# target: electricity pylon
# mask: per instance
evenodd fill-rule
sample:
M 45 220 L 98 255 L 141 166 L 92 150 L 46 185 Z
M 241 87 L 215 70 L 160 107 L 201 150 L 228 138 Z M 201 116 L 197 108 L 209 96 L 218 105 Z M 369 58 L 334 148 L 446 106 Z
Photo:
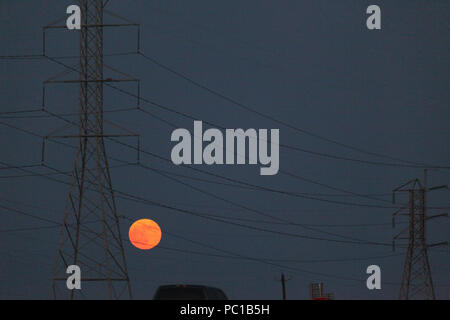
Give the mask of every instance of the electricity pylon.
M 416 298 L 423 299 L 435 299 L 435 295 L 430 267 L 427 250 L 429 247 L 443 244 L 445 243 L 439 243 L 431 245 L 427 245 L 426 236 L 426 223 L 429 219 L 446 215 L 444 214 L 429 216 L 426 215 L 426 192 L 432 189 L 437 189 L 442 187 L 437 187 L 428 189 L 422 186 L 419 180 L 415 179 L 410 181 L 394 190 L 393 195 L 393 201 L 395 204 L 395 193 L 400 192 L 406 192 L 408 195 L 408 204 L 394 213 L 393 218 L 393 225 L 395 226 L 394 216 L 399 215 L 408 216 L 408 227 L 395 236 L 393 244 L 395 249 L 395 241 L 400 240 L 407 240 L 407 248 L 400 289 L 398 298 L 407 300 Z
M 72 177 L 73 179 L 67 199 L 52 285 L 53 298 L 85 298 L 108 299 L 132 298 L 132 295 L 113 188 L 108 163 L 104 140 L 108 135 L 104 133 L 103 104 L 103 85 L 112 79 L 104 80 L 103 47 L 103 9 L 104 5 L 102 0 L 79 0 L 78 4 L 81 10 L 82 23 L 80 33 L 79 85 L 80 89 L 78 134 L 70 137 L 78 139 L 78 150 L 75 157 Z M 81 290 L 68 290 L 66 283 L 68 276 L 65 269 L 70 265 L 78 265 L 81 269 Z

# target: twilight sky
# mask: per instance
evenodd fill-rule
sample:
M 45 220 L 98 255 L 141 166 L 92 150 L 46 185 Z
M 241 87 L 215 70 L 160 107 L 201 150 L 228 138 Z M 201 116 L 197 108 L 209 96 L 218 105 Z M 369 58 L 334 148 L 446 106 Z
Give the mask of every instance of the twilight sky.
M 129 219 L 121 219 L 122 235 L 126 236 L 132 221 L 143 217 L 155 220 L 162 228 L 161 247 L 142 252 L 123 239 L 133 292 L 138 299 L 151 299 L 158 285 L 180 283 L 204 284 L 219 287 L 232 299 L 279 299 L 281 295 L 280 272 L 292 278 L 287 284 L 287 299 L 308 299 L 308 283 L 320 282 L 339 299 L 396 299 L 401 278 L 405 250 L 401 248 L 393 252 L 391 246 L 335 242 L 346 237 L 386 244 L 405 226 L 404 221 L 392 229 L 391 190 L 409 180 L 423 177 L 423 168 L 383 165 L 387 163 L 406 163 L 375 156 L 373 152 L 409 161 L 441 166 L 450 166 L 449 51 L 449 2 L 441 0 L 373 1 L 344 0 L 288 1 L 166 1 L 125 1 L 110 0 L 106 9 L 141 25 L 141 51 L 147 56 L 242 104 L 289 125 L 315 134 L 309 135 L 253 113 L 194 85 L 138 55 L 115 55 L 136 50 L 136 28 L 108 28 L 104 35 L 105 64 L 141 80 L 141 97 L 201 120 L 226 128 L 280 129 L 280 144 L 298 148 L 280 148 L 280 172 L 273 176 L 259 176 L 259 165 L 201 165 L 192 167 L 254 185 L 306 195 L 302 197 L 232 186 L 232 182 L 200 173 L 145 154 L 139 158 L 144 166 L 183 176 L 172 176 L 185 185 L 137 165 L 121 166 L 121 162 L 110 160 L 114 189 L 185 210 L 223 216 L 234 223 L 255 227 L 259 230 L 209 220 L 184 213 L 117 198 L 118 212 Z M 4 112 L 41 109 L 43 82 L 66 69 L 48 59 L 0 59 L 0 299 L 48 299 L 59 231 L 53 224 L 24 215 L 25 213 L 62 223 L 68 186 L 43 177 L 1 167 L 40 164 L 42 139 L 31 134 L 45 135 L 67 124 L 42 112 L 8 114 Z M 38 0 L 0 1 L 0 55 L 30 55 L 42 53 L 42 27 L 66 16 L 66 8 L 75 1 Z M 192 132 L 194 121 L 142 101 L 143 112 L 135 109 L 137 99 L 105 87 L 104 110 L 131 109 L 124 112 L 107 112 L 104 118 L 141 135 L 141 149 L 168 159 L 174 143 L 169 141 L 173 128 L 151 114 Z M 47 86 L 46 108 L 73 121 L 78 108 L 78 86 L 65 84 Z M 77 68 L 77 59 L 67 58 L 78 54 L 78 33 L 65 30 L 48 31 L 45 53 Z M 449 299 L 448 247 L 430 248 L 429 256 L 437 298 Z M 74 150 L 48 142 L 44 163 L 65 172 L 71 172 Z M 449 218 L 431 220 L 427 226 L 428 243 L 448 241 Z M 429 193 L 428 205 L 439 209 L 429 209 L 429 215 L 447 212 L 450 205 L 449 190 Z M 109 157 L 129 162 L 136 162 L 136 151 L 118 143 L 106 141 Z M 369 291 L 366 287 L 366 267 L 373 264 L 380 265 L 382 272 L 382 290 Z M 369 31 L 366 27 L 366 7 L 378 3 L 382 12 L 382 30 Z M 428 186 L 450 184 L 450 169 L 429 170 Z M 257 212 L 302 224 L 315 230 L 280 223 Z M 362 153 L 325 140 L 329 139 L 369 152 Z M 44 167 L 31 167 L 32 172 L 46 174 L 53 171 Z M 125 91 L 136 93 L 134 84 L 118 84 Z M 105 22 L 117 23 L 121 20 L 105 13 Z M 121 142 L 136 146 L 136 138 L 121 138 Z M 125 133 L 117 127 L 107 125 L 105 130 Z M 74 72 L 62 75 L 64 79 L 78 77 Z M 48 176 L 69 182 L 69 176 Z M 105 75 L 112 78 L 118 74 L 107 69 Z M 292 234 L 324 239 L 303 239 Z M 236 258 L 236 255 L 257 258 L 253 260 Z

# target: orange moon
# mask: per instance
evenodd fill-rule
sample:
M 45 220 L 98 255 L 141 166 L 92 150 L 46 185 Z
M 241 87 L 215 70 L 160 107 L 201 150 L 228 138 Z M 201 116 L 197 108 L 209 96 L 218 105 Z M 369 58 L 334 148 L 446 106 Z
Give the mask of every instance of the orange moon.
M 129 230 L 129 239 L 132 244 L 136 247 L 142 250 L 148 250 L 153 248 L 158 245 L 161 239 L 162 235 L 161 229 L 158 224 L 154 221 L 149 219 L 141 219 L 134 222 L 131 226 Z

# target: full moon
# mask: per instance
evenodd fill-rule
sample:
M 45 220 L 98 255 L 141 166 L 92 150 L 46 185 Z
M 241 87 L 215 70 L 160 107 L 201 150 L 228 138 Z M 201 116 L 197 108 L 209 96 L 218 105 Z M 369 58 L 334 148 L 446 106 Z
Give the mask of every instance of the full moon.
M 131 226 L 129 230 L 129 238 L 131 243 L 136 247 L 143 250 L 148 250 L 153 248 L 158 245 L 161 239 L 162 234 L 161 230 L 159 226 L 155 221 L 148 219 L 141 219 L 134 222 Z

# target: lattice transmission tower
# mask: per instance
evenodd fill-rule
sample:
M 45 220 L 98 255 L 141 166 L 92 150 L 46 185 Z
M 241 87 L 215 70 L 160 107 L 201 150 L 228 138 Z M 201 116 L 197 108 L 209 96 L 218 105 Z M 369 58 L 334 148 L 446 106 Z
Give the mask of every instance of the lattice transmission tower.
M 403 269 L 401 285 L 399 290 L 398 299 L 430 299 L 435 300 L 435 296 L 430 265 L 428 257 L 428 248 L 434 246 L 441 245 L 446 243 L 427 244 L 426 231 L 426 223 L 429 219 L 444 216 L 447 214 L 440 214 L 432 216 L 427 216 L 426 211 L 426 192 L 447 186 L 436 187 L 428 189 L 422 186 L 419 180 L 415 179 L 410 181 L 394 190 L 393 197 L 395 203 L 395 194 L 398 192 L 403 192 L 408 194 L 408 204 L 394 213 L 393 218 L 393 225 L 395 226 L 394 216 L 399 215 L 408 216 L 408 226 L 394 237 L 394 249 L 396 241 L 406 241 L 406 255 Z
M 80 34 L 80 57 L 78 69 L 79 79 L 70 81 L 59 81 L 60 83 L 79 82 L 79 106 L 78 133 L 68 138 L 76 138 L 78 142 L 78 150 L 75 156 L 71 186 L 68 194 L 52 283 L 52 296 L 57 299 L 71 299 L 82 298 L 109 299 L 132 298 L 132 294 L 120 228 L 118 215 L 105 146 L 104 138 L 117 137 L 122 135 L 109 135 L 104 132 L 103 104 L 104 96 L 104 84 L 110 82 L 131 81 L 121 79 L 115 80 L 104 77 L 103 46 L 103 35 L 104 27 L 121 25 L 103 24 L 104 0 L 78 0 L 82 19 Z M 78 265 L 81 269 L 81 290 L 68 290 L 66 283 L 68 276 L 66 269 L 68 265 Z M 45 83 L 57 83 L 58 81 L 52 80 Z

